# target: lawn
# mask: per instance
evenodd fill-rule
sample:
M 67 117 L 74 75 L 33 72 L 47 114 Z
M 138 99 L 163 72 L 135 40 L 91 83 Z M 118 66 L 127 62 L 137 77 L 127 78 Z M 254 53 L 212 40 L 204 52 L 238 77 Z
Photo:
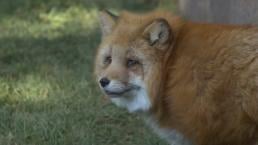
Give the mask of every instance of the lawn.
M 145 126 L 143 122 L 139 117 L 129 114 L 125 111 L 117 108 L 103 99 L 94 81 L 93 73 L 93 67 L 94 53 L 97 46 L 100 41 L 100 35 L 97 18 L 99 9 L 107 8 L 117 13 L 124 9 L 136 11 L 148 11 L 156 8 L 173 9 L 173 4 L 158 4 L 154 2 L 146 4 L 145 0 L 54 0 L 0 0 L 0 145 L 167 145 L 162 141 Z

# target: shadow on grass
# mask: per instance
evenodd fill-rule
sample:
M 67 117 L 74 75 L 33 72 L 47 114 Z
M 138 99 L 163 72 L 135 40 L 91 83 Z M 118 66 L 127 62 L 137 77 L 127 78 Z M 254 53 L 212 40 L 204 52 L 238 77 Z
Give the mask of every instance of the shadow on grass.
M 92 76 L 92 65 L 95 49 L 99 41 L 99 32 L 93 31 L 87 35 L 65 35 L 54 39 L 40 38 L 17 38 L 13 37 L 0 39 L 0 67 L 0 117 L 0 144 L 60 144 L 64 145 L 75 144 L 89 144 L 94 143 L 94 137 L 87 132 L 96 132 L 94 125 L 102 107 L 99 103 L 100 98 L 98 93 L 95 88 Z M 99 113 L 95 112 L 99 109 Z
M 64 67 L 77 70 L 81 64 L 85 64 L 90 65 L 96 48 L 100 38 L 99 34 L 95 31 L 87 36 L 80 36 L 75 34 L 67 35 L 52 39 L 44 38 L 17 38 L 13 37 L 9 38 L 4 38 L 0 39 L 1 55 L 0 53 L 1 65 L 3 66 L 0 71 L 1 78 L 2 77 L 9 75 L 17 76 L 20 73 L 24 74 L 32 72 L 37 72 L 39 68 L 43 65 L 47 65 L 60 67 Z
M 66 83 L 76 83 L 75 81 L 79 82 L 82 80 L 86 81 L 90 85 L 94 85 L 93 73 L 93 62 L 94 58 L 95 50 L 99 42 L 100 35 L 98 31 L 93 31 L 85 35 L 75 35 L 77 34 L 63 35 L 63 36 L 51 39 L 45 38 L 17 38 L 13 37 L 0 39 L 0 67 L 1 65 L 0 74 L 0 78 L 4 83 L 18 82 L 25 79 L 28 76 L 40 78 L 38 81 L 43 80 L 52 81 L 52 83 L 56 83 L 65 87 Z

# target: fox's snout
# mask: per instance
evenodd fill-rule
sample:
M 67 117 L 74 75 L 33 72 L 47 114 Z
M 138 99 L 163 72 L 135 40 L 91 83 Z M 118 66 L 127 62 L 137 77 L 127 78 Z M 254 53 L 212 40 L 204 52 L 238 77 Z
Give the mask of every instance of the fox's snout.
M 129 86 L 129 85 L 118 80 L 112 79 L 111 80 L 107 77 L 103 77 L 99 80 L 99 84 L 102 89 L 106 95 L 111 96 L 116 96 L 124 94 L 124 93 L 129 91 L 131 90 Z
M 108 78 L 104 77 L 105 78 L 101 78 L 99 82 L 101 87 L 103 88 L 110 84 L 110 80 Z

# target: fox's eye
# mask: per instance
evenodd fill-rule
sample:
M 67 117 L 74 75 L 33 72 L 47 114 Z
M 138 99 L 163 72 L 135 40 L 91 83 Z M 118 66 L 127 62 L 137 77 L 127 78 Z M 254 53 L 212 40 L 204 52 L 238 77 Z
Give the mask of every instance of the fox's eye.
M 127 67 L 131 67 L 135 65 L 139 64 L 141 63 L 137 60 L 132 59 L 128 59 L 127 62 Z
M 112 62 L 112 57 L 111 56 L 107 56 L 106 58 L 105 56 L 104 63 L 104 64 L 108 65 L 109 64 Z

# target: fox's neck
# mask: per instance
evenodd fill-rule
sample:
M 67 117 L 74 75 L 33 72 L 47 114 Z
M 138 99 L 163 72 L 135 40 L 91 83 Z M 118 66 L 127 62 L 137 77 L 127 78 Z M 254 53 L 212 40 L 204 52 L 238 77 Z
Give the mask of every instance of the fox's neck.
M 166 114 L 168 114 L 169 107 L 166 102 L 166 98 L 165 89 L 167 84 L 169 73 L 168 67 L 169 67 L 171 59 L 175 53 L 172 52 L 174 52 L 176 48 L 175 47 L 177 40 L 180 34 L 181 30 L 186 22 L 182 20 L 180 21 L 179 21 L 175 24 L 174 22 L 173 24 L 175 27 L 173 31 L 175 36 L 171 37 L 170 43 L 168 47 L 169 47 L 163 58 L 163 62 L 161 66 L 162 74 L 159 74 L 162 76 L 160 80 L 162 82 L 158 83 L 160 84 L 158 91 L 157 96 L 154 97 L 155 99 L 153 106 L 148 114 L 152 116 L 159 122 L 165 126 L 167 125 L 165 124 L 171 124 L 171 118 L 174 118 L 172 117 L 171 117 L 168 119 Z

